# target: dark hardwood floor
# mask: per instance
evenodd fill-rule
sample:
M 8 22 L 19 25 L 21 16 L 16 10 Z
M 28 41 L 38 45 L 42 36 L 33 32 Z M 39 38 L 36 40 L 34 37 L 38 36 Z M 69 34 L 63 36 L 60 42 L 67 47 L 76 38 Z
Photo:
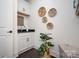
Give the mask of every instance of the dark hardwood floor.
M 33 48 L 19 55 L 17 58 L 40 58 L 40 56 L 38 54 L 36 49 Z
M 19 55 L 17 58 L 40 58 L 39 54 L 38 54 L 36 49 L 33 48 Z M 52 55 L 51 58 L 54 58 Z

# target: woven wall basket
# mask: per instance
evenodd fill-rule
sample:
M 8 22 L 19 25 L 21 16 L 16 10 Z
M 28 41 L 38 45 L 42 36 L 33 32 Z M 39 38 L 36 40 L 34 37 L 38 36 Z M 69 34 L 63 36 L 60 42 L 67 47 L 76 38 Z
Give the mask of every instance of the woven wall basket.
M 48 14 L 50 17 L 54 17 L 57 13 L 57 10 L 55 8 L 51 8 L 48 12 Z
M 48 24 L 47 22 L 47 29 L 53 29 L 54 26 L 53 23 L 49 22 Z
M 42 17 L 46 14 L 46 8 L 44 7 L 40 7 L 38 11 L 39 16 Z

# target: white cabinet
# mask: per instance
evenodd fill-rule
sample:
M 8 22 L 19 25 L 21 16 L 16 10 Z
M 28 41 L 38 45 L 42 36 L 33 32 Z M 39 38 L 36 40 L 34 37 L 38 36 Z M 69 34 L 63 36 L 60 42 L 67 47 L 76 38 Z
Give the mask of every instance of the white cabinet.
M 31 47 L 33 43 L 31 42 L 33 41 L 31 37 L 31 34 L 30 36 L 26 36 L 27 46 L 27 47 Z
M 19 34 L 18 35 L 18 50 L 19 54 L 24 52 L 29 49 L 33 47 L 33 37 L 32 33 L 21 33 Z
M 18 43 L 18 50 L 19 52 L 27 48 L 27 46 L 26 41 L 24 36 L 19 37 L 21 36 L 19 36 Z
M 27 1 L 23 0 L 18 0 L 18 11 L 28 14 L 30 14 L 30 5 Z

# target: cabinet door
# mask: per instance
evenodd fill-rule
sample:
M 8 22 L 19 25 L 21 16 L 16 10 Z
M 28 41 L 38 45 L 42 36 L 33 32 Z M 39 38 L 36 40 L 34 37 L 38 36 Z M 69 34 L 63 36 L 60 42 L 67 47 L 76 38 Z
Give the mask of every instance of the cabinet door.
M 19 52 L 27 48 L 26 37 L 22 36 L 20 38 L 19 36 L 18 46 L 19 50 L 18 48 Z
M 22 12 L 25 12 L 27 14 L 31 14 L 29 13 L 30 11 L 30 5 L 27 1 L 23 0 L 19 0 L 18 3 L 18 10 Z
M 26 36 L 27 47 L 29 48 L 30 47 L 33 45 L 32 41 L 33 41 L 30 35 L 28 36 Z
M 26 33 L 28 34 L 19 34 L 18 39 L 18 52 L 23 51 L 23 50 L 31 48 L 33 45 L 33 40 L 34 42 L 33 38 L 34 36 L 30 33 Z

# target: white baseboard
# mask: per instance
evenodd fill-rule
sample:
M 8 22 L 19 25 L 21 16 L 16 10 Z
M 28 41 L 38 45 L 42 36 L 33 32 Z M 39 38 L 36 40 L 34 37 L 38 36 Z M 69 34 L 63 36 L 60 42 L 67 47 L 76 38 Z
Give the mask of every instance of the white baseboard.
M 38 47 L 37 46 L 33 46 L 34 49 L 38 49 Z
M 15 55 L 11 58 L 15 58 L 18 57 L 18 54 L 13 54 Z
M 17 53 L 19 54 L 24 53 L 22 52 L 28 51 L 28 50 L 33 48 L 33 46 L 29 47 Z

